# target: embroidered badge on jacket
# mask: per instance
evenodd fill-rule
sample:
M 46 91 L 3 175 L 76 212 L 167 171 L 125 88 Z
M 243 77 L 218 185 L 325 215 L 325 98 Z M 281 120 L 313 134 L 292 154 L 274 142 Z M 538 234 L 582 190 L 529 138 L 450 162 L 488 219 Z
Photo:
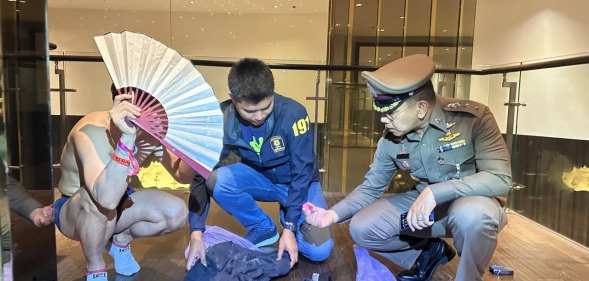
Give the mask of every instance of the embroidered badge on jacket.
M 285 147 L 284 142 L 281 136 L 274 136 L 270 138 L 271 147 L 275 154 L 276 153 L 286 150 L 285 149 Z

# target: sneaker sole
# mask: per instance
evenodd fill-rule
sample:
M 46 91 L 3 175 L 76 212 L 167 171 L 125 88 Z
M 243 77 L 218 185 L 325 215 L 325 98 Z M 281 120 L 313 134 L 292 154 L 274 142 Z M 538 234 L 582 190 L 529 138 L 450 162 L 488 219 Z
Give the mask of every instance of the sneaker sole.
M 259 248 L 261 247 L 265 247 L 276 243 L 279 239 L 279 237 L 278 233 L 274 233 L 276 234 L 272 237 L 257 243 L 257 244 L 254 245 Z

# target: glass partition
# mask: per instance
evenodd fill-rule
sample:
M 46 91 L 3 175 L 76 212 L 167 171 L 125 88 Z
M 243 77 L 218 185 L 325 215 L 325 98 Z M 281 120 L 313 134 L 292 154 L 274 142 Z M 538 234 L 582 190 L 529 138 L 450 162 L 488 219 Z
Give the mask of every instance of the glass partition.
M 327 93 L 329 105 L 327 117 L 327 139 L 325 155 L 328 155 L 326 184 L 328 192 L 347 193 L 360 183 L 366 170 L 372 159 L 378 137 L 382 129 L 373 110 L 371 97 L 364 84 L 352 83 L 328 83 Z
M 11 227 L 9 205 L 9 200 L 7 196 L 6 183 L 6 177 L 4 168 L 6 167 L 6 142 L 4 114 L 4 92 L 3 87 L 4 83 L 3 73 L 0 71 L 0 159 L 1 163 L 0 178 L 0 252 L 0 280 L 13 280 L 12 272 L 12 244 Z M 2 52 L 2 36 L 0 36 L 0 55 Z M 0 57 L 0 69 L 3 69 L 3 59 Z
M 508 80 L 515 81 L 521 80 L 516 101 L 526 105 L 519 107 L 517 114 L 516 132 L 512 153 L 514 182 L 517 184 L 510 197 L 509 204 L 510 208 L 582 244 L 589 245 L 589 161 L 589 130 L 587 124 L 589 114 L 586 109 L 589 104 L 589 97 L 584 93 L 589 84 L 586 78 L 589 73 L 589 64 L 540 70 L 526 71 Z

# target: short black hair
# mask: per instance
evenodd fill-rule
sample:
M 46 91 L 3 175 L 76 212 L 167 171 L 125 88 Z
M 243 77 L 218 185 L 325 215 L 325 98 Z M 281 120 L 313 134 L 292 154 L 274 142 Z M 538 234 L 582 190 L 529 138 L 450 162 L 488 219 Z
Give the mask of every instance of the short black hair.
M 425 101 L 429 103 L 431 105 L 435 104 L 436 100 L 436 95 L 433 87 L 433 83 L 429 80 L 427 83 L 415 91 L 419 92 L 411 98 L 416 102 L 421 101 Z
M 274 81 L 272 73 L 269 67 L 261 60 L 253 58 L 245 58 L 242 59 L 232 66 L 228 76 L 228 84 L 231 98 L 238 101 L 245 100 L 254 103 L 258 103 L 265 98 L 274 95 Z

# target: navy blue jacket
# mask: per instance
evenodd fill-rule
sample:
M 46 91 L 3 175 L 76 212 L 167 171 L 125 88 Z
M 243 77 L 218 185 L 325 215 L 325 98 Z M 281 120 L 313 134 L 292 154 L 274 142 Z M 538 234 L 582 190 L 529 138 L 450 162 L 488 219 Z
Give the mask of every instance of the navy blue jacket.
M 240 156 L 241 162 L 253 168 L 265 176 L 273 183 L 289 185 L 287 201 L 286 206 L 282 206 L 285 210 L 285 221 L 296 225 L 302 213 L 302 205 L 306 200 L 310 182 L 319 180 L 313 148 L 313 131 L 305 108 L 299 103 L 289 98 L 275 94 L 273 111 L 265 121 L 268 125 L 267 134 L 264 138 L 264 142 L 259 156 L 242 137 L 237 111 L 231 103 L 224 109 L 224 145 L 220 157 L 221 161 L 231 154 L 236 154 Z M 189 216 L 191 231 L 198 230 L 203 230 L 208 208 L 201 203 L 198 211 L 189 206 L 190 211 Z M 200 192 L 192 188 L 191 193 Z

